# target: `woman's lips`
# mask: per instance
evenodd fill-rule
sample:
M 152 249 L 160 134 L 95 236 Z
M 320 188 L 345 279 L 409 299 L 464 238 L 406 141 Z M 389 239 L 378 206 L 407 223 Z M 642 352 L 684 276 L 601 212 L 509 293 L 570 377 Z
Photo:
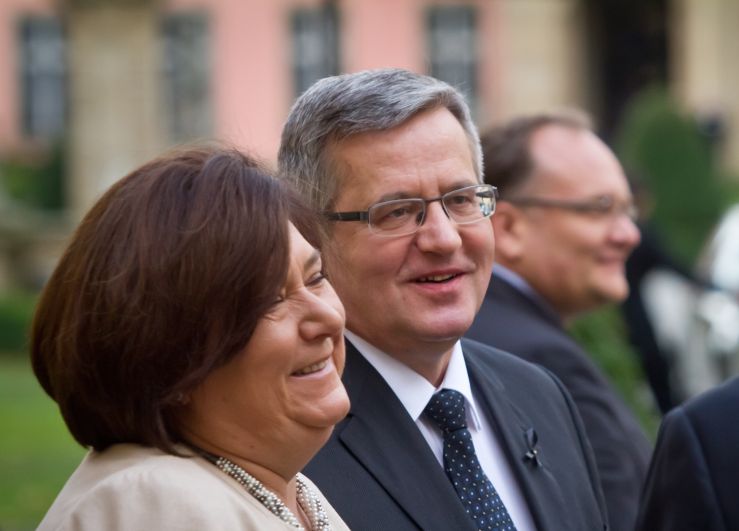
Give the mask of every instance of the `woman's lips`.
M 330 361 L 330 356 L 318 362 L 311 364 L 296 371 L 292 373 L 292 376 L 304 376 L 314 374 L 321 371 L 327 367 Z

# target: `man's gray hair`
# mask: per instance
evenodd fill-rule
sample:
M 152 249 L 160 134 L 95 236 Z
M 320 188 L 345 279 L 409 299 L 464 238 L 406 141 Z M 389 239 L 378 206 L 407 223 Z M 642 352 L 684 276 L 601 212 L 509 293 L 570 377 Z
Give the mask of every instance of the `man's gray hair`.
M 463 128 L 469 144 L 477 180 L 482 183 L 483 162 L 478 131 L 472 121 L 469 109 L 462 95 L 450 85 L 434 78 L 400 69 L 379 69 L 321 79 L 309 88 L 293 105 L 283 129 L 278 158 L 279 174 L 292 184 L 317 212 L 327 211 L 336 198 L 338 179 L 330 157 L 330 149 L 333 144 L 354 135 L 366 132 L 389 130 L 406 122 L 422 111 L 443 107 L 451 112 Z

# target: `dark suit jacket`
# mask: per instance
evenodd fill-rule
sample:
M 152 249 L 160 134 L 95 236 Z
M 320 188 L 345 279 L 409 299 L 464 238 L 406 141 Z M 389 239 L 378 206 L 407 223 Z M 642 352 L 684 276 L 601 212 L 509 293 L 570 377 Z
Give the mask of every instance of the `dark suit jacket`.
M 560 320 L 552 309 L 524 294 L 504 280 L 493 276 L 481 309 L 466 336 L 510 352 L 528 361 L 541 365 L 555 374 L 567 388 L 579 410 L 594 452 L 608 512 L 611 529 L 615 531 L 632 531 L 637 515 L 640 490 L 646 475 L 652 447 L 635 418 L 602 373 L 581 348 L 565 331 Z
M 706 531 L 730 531 L 739 529 L 739 378 L 735 379 L 694 399 L 670 412 L 665 418 L 661 426 L 653 459 L 648 475 L 637 527 L 639 531 L 695 530 Z
M 336 428 L 330 440 L 308 465 L 305 472 L 318 486 L 352 530 L 417 530 L 462 531 L 475 529 L 473 521 L 466 513 L 451 484 L 420 431 L 395 394 L 380 375 L 347 340 L 347 361 L 343 379 L 352 403 L 350 413 Z M 605 529 L 605 511 L 590 448 L 571 399 L 558 381 L 547 372 L 500 351 L 471 341 L 463 341 L 463 349 L 473 391 L 493 426 L 512 467 L 539 531 L 591 531 Z M 538 436 L 537 448 L 541 467 L 523 456 L 530 450 L 525 434 L 532 427 Z

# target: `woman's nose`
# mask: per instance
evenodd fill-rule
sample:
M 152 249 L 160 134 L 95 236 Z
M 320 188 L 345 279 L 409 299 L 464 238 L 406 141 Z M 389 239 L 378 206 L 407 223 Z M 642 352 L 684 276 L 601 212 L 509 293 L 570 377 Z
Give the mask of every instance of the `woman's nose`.
M 345 314 L 343 306 L 331 285 L 327 283 L 322 289 L 321 293 L 311 293 L 306 305 L 307 313 L 301 321 L 301 334 L 307 339 L 314 339 L 323 336 L 332 336 L 342 333 L 345 325 Z

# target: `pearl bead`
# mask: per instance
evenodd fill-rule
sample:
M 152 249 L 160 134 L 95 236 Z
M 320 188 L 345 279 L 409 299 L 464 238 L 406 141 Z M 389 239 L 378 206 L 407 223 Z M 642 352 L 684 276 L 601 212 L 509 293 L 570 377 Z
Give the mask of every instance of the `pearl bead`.
M 216 466 L 243 486 L 255 498 L 273 514 L 292 527 L 301 531 L 305 531 L 298 519 L 282 501 L 272 492 L 265 487 L 262 483 L 239 466 L 224 457 L 219 457 L 214 462 Z M 312 531 L 330 531 L 331 527 L 320 499 L 315 491 L 298 475 L 296 479 L 297 502 L 309 520 Z

